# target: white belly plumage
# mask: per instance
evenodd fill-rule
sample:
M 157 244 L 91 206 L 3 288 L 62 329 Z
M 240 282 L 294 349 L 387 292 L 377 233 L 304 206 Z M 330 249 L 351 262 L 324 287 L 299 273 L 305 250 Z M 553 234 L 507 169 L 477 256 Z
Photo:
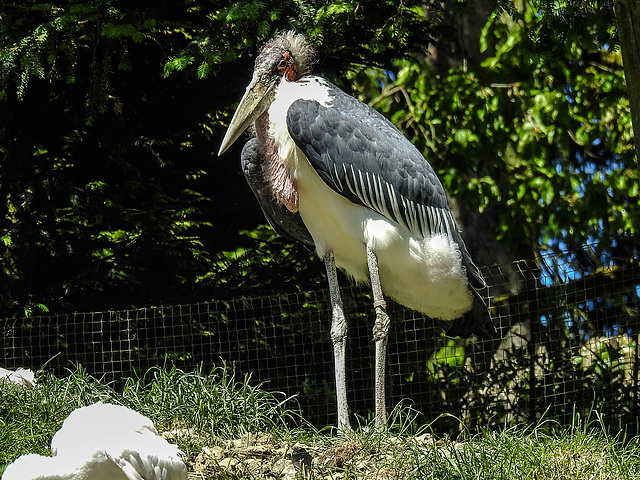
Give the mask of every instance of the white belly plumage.
M 383 292 L 403 305 L 432 317 L 444 320 L 455 320 L 471 309 L 472 299 L 458 247 L 443 235 L 436 235 L 425 238 L 415 234 L 397 223 L 368 208 L 354 204 L 331 189 L 318 175 L 303 153 L 299 150 L 285 128 L 277 128 L 286 122 L 286 111 L 290 103 L 286 98 L 305 98 L 305 94 L 316 86 L 313 80 L 304 84 L 283 81 L 269 110 L 270 130 L 276 141 L 280 158 L 285 160 L 297 185 L 299 197 L 299 212 L 316 245 L 317 253 L 322 257 L 329 251 L 333 252 L 337 266 L 344 270 L 358 282 L 369 281 L 366 250 L 368 244 L 377 256 Z M 312 97 L 317 99 L 321 96 L 317 93 Z
M 457 319 L 471 309 L 472 299 L 461 263 L 460 253 L 456 245 L 450 243 L 446 236 L 438 235 L 426 238 L 415 236 L 406 228 L 365 207 L 354 204 L 335 192 L 323 182 L 307 162 L 300 162 L 297 173 L 297 181 L 300 201 L 299 212 L 315 242 L 318 255 L 322 257 L 329 251 L 333 252 L 337 265 L 358 282 L 367 282 L 369 278 L 366 255 L 366 245 L 370 246 L 377 256 L 382 287 L 385 294 L 407 307 L 422 312 L 431 317 L 447 320 Z

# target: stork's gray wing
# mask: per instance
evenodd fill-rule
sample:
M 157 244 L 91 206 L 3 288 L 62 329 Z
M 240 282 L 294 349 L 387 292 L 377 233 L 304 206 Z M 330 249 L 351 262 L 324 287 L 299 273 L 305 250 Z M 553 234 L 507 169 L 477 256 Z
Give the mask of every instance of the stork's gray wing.
M 476 289 L 472 289 L 473 297 L 473 302 L 472 309 L 460 318 L 452 321 L 435 320 L 445 331 L 448 336 L 466 338 L 474 334 L 484 338 L 494 337 L 497 331 L 484 299 Z
M 435 234 L 444 234 L 459 246 L 470 284 L 476 288 L 483 288 L 485 284 L 482 276 L 473 262 L 459 233 L 449 207 L 445 192 L 434 170 L 418 150 L 402 134 L 394 125 L 378 112 L 343 92 L 337 87 L 327 82 L 331 101 L 330 107 L 313 100 L 296 100 L 287 111 L 287 128 L 296 144 L 305 154 L 319 175 L 333 190 L 355 203 L 365 206 L 406 227 L 413 233 L 425 237 Z
M 299 214 L 290 212 L 286 207 L 276 200 L 271 192 L 263 173 L 264 156 L 257 138 L 252 138 L 244 145 L 241 155 L 241 161 L 242 169 L 248 184 L 256 197 L 268 222 L 277 233 L 297 241 L 310 248 L 314 249 L 314 242 Z

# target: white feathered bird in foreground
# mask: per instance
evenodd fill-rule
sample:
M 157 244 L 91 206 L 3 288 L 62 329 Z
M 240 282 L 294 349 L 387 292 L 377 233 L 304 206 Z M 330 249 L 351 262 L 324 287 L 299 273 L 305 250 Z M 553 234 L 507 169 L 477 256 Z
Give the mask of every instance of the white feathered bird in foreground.
M 2 480 L 187 480 L 187 474 L 185 465 L 181 458 L 182 453 L 177 447 L 161 437 L 150 419 L 139 413 L 122 406 L 100 403 L 74 410 L 64 422 L 62 427 L 54 436 L 51 443 L 52 458 L 33 454 L 21 456 L 5 470 Z
M 35 376 L 34 372 L 28 369 L 18 368 L 14 371 L 5 369 L 0 367 L 0 379 L 6 379 L 11 382 L 20 385 L 28 387 L 34 387 L 36 383 Z

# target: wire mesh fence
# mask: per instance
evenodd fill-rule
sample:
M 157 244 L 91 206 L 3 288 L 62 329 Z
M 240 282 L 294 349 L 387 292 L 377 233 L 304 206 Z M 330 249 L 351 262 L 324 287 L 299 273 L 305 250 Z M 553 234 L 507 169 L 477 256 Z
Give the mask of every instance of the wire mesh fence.
M 454 432 L 462 425 L 471 428 L 550 419 L 569 425 L 577 412 L 584 416 L 597 410 L 614 431 L 623 427 L 630 433 L 638 433 L 640 385 L 640 264 L 635 246 L 631 255 L 617 258 L 590 245 L 581 251 L 483 268 L 488 287 L 486 292 L 499 333 L 495 339 L 449 339 L 431 320 L 391 302 L 387 308 L 392 320 L 388 356 L 387 405 L 410 402 L 425 422 L 438 418 L 432 427 L 439 432 Z M 336 414 L 332 348 L 330 338 L 330 302 L 326 291 L 308 291 L 270 296 L 141 309 L 2 319 L 3 367 L 43 367 L 57 375 L 64 375 L 75 363 L 103 381 L 118 382 L 131 375 L 140 375 L 153 366 L 175 366 L 188 371 L 200 365 L 206 370 L 226 362 L 241 379 L 246 375 L 266 389 L 285 393 L 308 420 L 320 426 L 335 424 Z M 351 412 L 366 418 L 373 409 L 373 312 L 368 287 L 343 285 L 342 292 L 349 324 L 347 379 Z

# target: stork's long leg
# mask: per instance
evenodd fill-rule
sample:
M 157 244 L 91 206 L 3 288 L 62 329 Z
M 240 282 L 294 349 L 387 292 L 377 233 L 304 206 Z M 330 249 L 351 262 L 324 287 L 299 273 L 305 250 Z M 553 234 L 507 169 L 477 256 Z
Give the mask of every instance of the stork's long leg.
M 346 354 L 347 322 L 344 313 L 343 306 L 339 289 L 335 264 L 335 260 L 332 252 L 328 252 L 324 258 L 329 286 L 332 309 L 332 317 L 331 336 L 334 352 L 335 371 L 337 402 L 338 420 L 338 430 L 339 434 L 345 434 L 351 431 L 346 392 Z
M 385 385 L 386 373 L 386 356 L 387 344 L 390 321 L 388 314 L 386 312 L 386 303 L 383 296 L 379 275 L 377 257 L 371 248 L 367 245 L 367 258 L 376 315 L 373 331 L 373 338 L 375 342 L 375 382 L 374 386 L 375 406 L 375 411 L 376 415 L 375 420 L 376 426 L 386 425 Z

